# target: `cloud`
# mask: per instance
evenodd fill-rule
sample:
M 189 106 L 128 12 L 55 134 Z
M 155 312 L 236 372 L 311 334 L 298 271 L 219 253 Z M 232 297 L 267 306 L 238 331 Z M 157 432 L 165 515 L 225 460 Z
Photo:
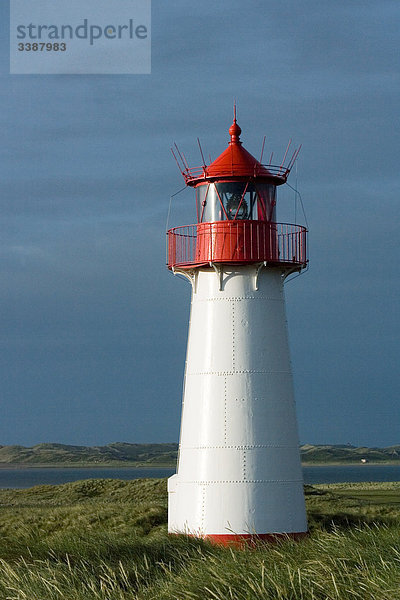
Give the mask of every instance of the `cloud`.
M 170 197 L 183 183 L 169 150 L 175 140 L 193 165 L 201 164 L 196 139 L 200 136 L 205 155 L 215 157 L 226 148 L 235 97 L 245 147 L 257 157 L 265 133 L 267 137 L 265 155 L 283 156 L 288 139 L 304 145 L 290 184 L 300 186 L 310 225 L 310 271 L 286 286 L 302 440 L 316 441 L 348 441 L 362 429 L 365 443 L 392 443 L 398 410 L 394 358 L 398 353 L 397 282 L 392 272 L 400 257 L 397 241 L 398 206 L 397 136 L 394 125 L 398 121 L 397 2 L 280 2 L 189 3 L 179 0 L 173 3 L 153 3 L 153 71 L 151 76 L 9 76 L 3 58 L 0 94 L 0 123 L 4 141 L 0 150 L 0 276 L 2 369 L 4 416 L 0 428 L 3 443 L 55 440 L 80 443 L 101 443 L 116 439 L 169 441 L 177 437 L 190 287 L 166 271 L 164 263 L 165 224 Z M 194 198 L 190 190 L 174 198 L 171 225 L 193 222 Z M 292 191 L 281 190 L 280 202 L 290 218 L 294 212 Z M 4 3 L 0 8 L 3 50 L 6 57 L 8 15 Z M 375 424 L 377 398 L 391 418 Z

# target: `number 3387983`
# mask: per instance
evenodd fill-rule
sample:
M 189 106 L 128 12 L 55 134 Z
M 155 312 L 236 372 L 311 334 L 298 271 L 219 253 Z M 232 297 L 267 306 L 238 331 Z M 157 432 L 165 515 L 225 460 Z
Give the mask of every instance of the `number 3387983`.
M 43 43 L 18 43 L 18 51 L 34 51 L 32 52 L 41 51 L 39 52 L 48 51 L 46 52 L 53 51 L 66 51 L 67 48 L 66 43 L 47 43 L 41 42 Z

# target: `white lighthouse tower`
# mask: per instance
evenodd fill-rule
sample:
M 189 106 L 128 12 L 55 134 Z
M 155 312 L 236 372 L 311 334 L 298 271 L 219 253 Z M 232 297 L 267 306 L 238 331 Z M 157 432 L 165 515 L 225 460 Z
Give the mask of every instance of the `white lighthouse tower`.
M 169 532 L 186 534 L 209 539 L 217 543 L 238 545 L 284 535 L 295 537 L 305 535 L 307 529 L 288 339 L 283 286 L 286 276 L 306 266 L 306 229 L 299 225 L 276 223 L 276 187 L 285 183 L 298 152 L 294 153 L 287 166 L 263 165 L 244 149 L 240 140 L 241 130 L 235 119 L 229 130 L 230 141 L 226 150 L 213 163 L 190 169 L 183 157 L 181 170 L 187 185 L 194 188 L 196 193 L 197 223 L 168 230 L 168 266 L 173 272 L 185 275 L 192 285 L 192 297 L 183 398 L 181 429 L 177 473 L 169 479 Z

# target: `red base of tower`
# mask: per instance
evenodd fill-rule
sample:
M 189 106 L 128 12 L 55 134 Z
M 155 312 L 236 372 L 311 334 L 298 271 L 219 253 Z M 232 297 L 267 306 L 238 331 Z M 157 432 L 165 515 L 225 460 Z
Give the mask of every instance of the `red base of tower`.
M 214 544 L 224 546 L 229 546 L 237 548 L 254 547 L 260 542 L 275 543 L 281 542 L 289 540 L 299 541 L 309 536 L 309 531 L 305 532 L 279 533 L 255 534 L 211 534 L 207 535 L 202 538 Z M 188 537 L 199 537 L 192 535 L 188 535 Z
M 275 543 L 287 540 L 295 540 L 297 541 L 308 536 L 308 532 L 295 532 L 293 533 L 280 533 L 258 534 L 215 534 L 207 535 L 204 539 L 208 540 L 214 544 L 225 546 L 232 546 L 237 548 L 252 547 L 256 546 L 258 542 L 262 542 Z

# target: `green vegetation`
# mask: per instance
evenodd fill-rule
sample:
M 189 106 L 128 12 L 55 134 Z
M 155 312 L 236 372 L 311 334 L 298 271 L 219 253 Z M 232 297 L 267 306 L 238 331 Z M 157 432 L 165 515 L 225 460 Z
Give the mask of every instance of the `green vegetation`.
M 40 486 L 26 490 L 0 490 L 0 600 L 226 600 L 329 600 L 400 600 L 400 483 L 346 484 L 305 486 L 311 534 L 308 539 L 296 543 L 289 540 L 273 545 L 260 544 L 256 549 L 240 550 L 216 547 L 202 541 L 179 536 L 168 536 L 166 532 L 167 505 L 166 480 L 149 479 L 128 481 L 106 480 L 88 480 L 57 486 Z
M 26 467 L 43 466 L 98 466 L 142 466 L 153 467 L 175 466 L 177 454 L 177 443 L 166 444 L 145 444 L 113 443 L 106 446 L 97 446 L 93 447 L 68 445 L 51 443 L 43 443 L 30 447 L 14 445 L 10 446 L 0 446 L 0 465 L 5 466 L 17 465 Z
M 397 464 L 400 463 L 400 445 L 381 448 L 356 447 L 349 445 L 303 445 L 301 448 L 301 456 L 303 464 L 327 464 L 331 463 L 344 464 L 360 464 L 360 462 Z
M 103 466 L 168 467 L 172 468 L 176 465 L 177 451 L 177 444 L 144 444 L 114 443 L 104 446 L 89 447 L 47 443 L 37 445 L 29 448 L 15 445 L 11 446 L 0 446 L 0 466 L 11 466 L 16 465 L 25 467 L 54 466 L 62 467 Z M 362 462 L 388 464 L 400 464 L 400 445 L 383 448 L 372 448 L 335 445 L 303 445 L 300 449 L 303 464 L 358 464 Z

